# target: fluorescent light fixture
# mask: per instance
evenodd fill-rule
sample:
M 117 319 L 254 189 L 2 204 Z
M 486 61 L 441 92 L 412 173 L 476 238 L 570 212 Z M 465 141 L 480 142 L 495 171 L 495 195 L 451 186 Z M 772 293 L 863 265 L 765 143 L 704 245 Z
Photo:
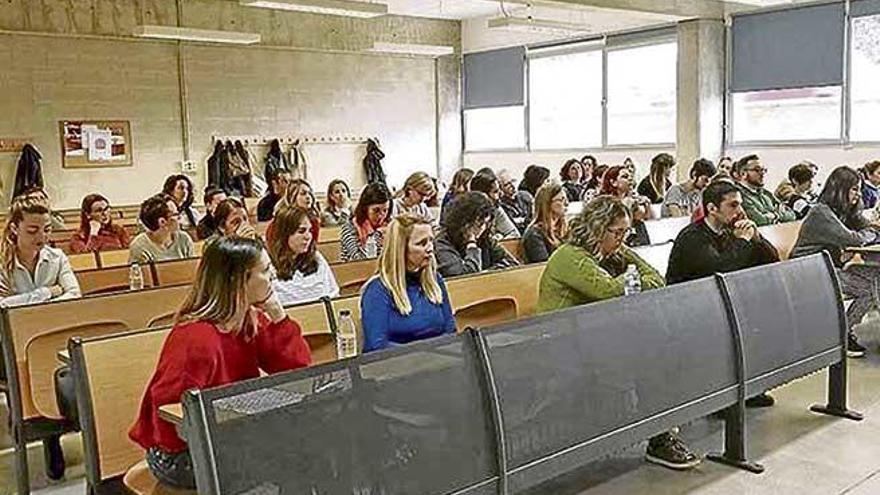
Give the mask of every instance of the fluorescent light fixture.
M 255 44 L 261 42 L 261 35 L 257 33 L 249 33 L 230 31 L 222 31 L 180 27 L 153 25 L 142 25 L 136 27 L 133 35 L 137 37 L 162 39 L 237 44 Z
M 388 4 L 345 0 L 240 0 L 239 4 L 244 6 L 322 14 L 366 18 L 370 18 L 382 16 L 388 13 Z
M 374 42 L 372 48 L 365 50 L 369 52 L 392 53 L 431 56 L 436 57 L 454 54 L 454 49 L 452 46 L 442 45 L 416 44 L 393 43 L 381 42 Z
M 551 34 L 574 34 L 591 31 L 591 27 L 584 25 L 576 24 L 544 19 L 539 19 L 531 17 L 501 17 L 488 20 L 488 27 L 492 29 L 504 29 L 514 31 Z

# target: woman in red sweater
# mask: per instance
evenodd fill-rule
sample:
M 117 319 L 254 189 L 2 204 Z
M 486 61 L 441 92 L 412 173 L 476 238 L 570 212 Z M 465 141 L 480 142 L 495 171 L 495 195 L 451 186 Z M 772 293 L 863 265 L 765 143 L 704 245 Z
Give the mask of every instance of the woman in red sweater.
M 111 208 L 108 200 L 100 194 L 89 194 L 83 199 L 81 207 L 81 219 L 80 228 L 73 234 L 70 244 L 70 248 L 73 253 L 83 253 L 97 251 L 125 249 L 129 248 L 130 236 L 122 226 L 113 224 L 110 212 Z
M 260 376 L 260 369 L 272 373 L 309 366 L 311 360 L 309 348 L 297 324 L 288 318 L 272 288 L 270 260 L 260 241 L 235 237 L 223 237 L 207 246 L 200 263 L 195 282 L 175 318 L 175 324 L 164 344 L 156 370 L 145 392 L 138 419 L 129 433 L 130 438 L 147 450 L 146 459 L 149 467 L 158 480 L 170 486 L 185 488 L 195 488 L 192 466 L 185 442 L 177 435 L 174 425 L 159 418 L 159 406 L 180 402 L 182 393 L 188 389 L 213 387 Z

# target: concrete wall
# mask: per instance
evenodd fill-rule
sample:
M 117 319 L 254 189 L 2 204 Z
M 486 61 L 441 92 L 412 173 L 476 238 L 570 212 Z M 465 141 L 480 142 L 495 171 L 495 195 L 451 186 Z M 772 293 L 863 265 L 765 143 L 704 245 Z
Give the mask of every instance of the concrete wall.
M 460 166 L 459 65 L 455 56 L 442 59 L 362 53 L 376 41 L 451 45 L 460 50 L 459 22 L 389 16 L 370 20 L 303 14 L 241 7 L 236 0 L 181 0 L 181 26 L 256 32 L 264 36 L 261 45 L 244 47 L 183 43 L 136 40 L 129 35 L 138 24 L 176 25 L 178 12 L 175 0 L 8 0 L 0 3 L 0 84 L 0 137 L 31 137 L 44 155 L 44 177 L 57 208 L 74 208 L 88 191 L 102 191 L 116 204 L 135 204 L 160 188 L 165 176 L 179 171 L 180 162 L 188 157 L 197 163 L 196 185 L 199 190 L 205 183 L 205 160 L 211 151 L 211 135 L 363 135 L 379 137 L 387 157 L 384 163 L 392 185 L 399 186 L 410 172 L 422 169 L 432 174 Z M 134 167 L 108 169 L 61 169 L 58 121 L 62 119 L 115 119 L 131 121 Z M 307 174 L 318 192 L 336 175 L 362 185 L 361 161 L 363 145 L 312 145 L 305 148 L 309 164 Z M 3 201 L 8 201 L 18 153 L 0 153 L 0 179 L 3 183 Z M 178 65 L 182 67 L 188 118 L 182 119 Z M 252 148 L 260 160 L 266 148 Z

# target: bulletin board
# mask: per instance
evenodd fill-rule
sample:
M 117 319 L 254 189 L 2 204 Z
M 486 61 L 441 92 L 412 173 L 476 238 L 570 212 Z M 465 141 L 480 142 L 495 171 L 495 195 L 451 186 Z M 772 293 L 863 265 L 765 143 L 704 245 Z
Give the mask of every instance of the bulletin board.
M 132 166 L 132 147 L 129 121 L 70 120 L 60 122 L 61 149 L 62 163 L 62 168 L 100 168 Z

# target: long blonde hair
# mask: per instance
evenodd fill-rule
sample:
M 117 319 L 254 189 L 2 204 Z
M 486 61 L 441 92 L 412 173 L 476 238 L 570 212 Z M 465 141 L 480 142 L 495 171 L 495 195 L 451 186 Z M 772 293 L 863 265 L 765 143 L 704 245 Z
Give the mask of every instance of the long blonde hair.
M 13 199 L 3 233 L 3 240 L 0 246 L 0 261 L 2 261 L 2 270 L 0 270 L 0 296 L 7 296 L 12 294 L 14 289 L 12 278 L 17 254 L 17 235 L 13 230 L 13 226 L 18 227 L 26 214 L 37 214 L 42 215 L 51 213 L 46 198 L 31 194 L 26 194 Z
M 191 321 L 202 320 L 219 325 L 227 323 L 247 309 L 246 286 L 250 270 L 259 263 L 264 248 L 260 241 L 241 237 L 222 237 L 207 245 L 201 259 L 194 282 L 183 303 L 175 315 L 174 324 Z M 254 312 L 249 312 L 249 317 L 244 326 L 245 338 L 250 339 L 255 335 L 257 326 L 256 318 Z M 236 336 L 241 332 L 241 328 L 227 329 Z
M 415 172 L 408 177 L 398 194 L 399 197 L 406 197 L 409 190 L 414 190 L 427 197 L 431 196 L 432 193 L 436 195 L 436 191 L 433 179 L 426 172 Z
M 292 179 L 288 185 L 285 195 L 276 204 L 274 211 L 276 215 L 283 207 L 297 207 L 297 200 L 299 195 L 303 193 L 303 188 L 308 188 L 307 194 L 311 197 L 311 205 L 308 211 L 311 218 L 317 218 L 319 211 L 319 207 L 311 186 L 308 182 L 302 179 Z
M 583 249 L 595 256 L 599 257 L 602 241 L 609 227 L 618 219 L 624 216 L 631 218 L 630 211 L 621 200 L 609 195 L 603 195 L 595 198 L 585 205 L 580 214 L 572 221 L 567 242 L 572 245 Z
M 431 225 L 429 221 L 417 215 L 404 214 L 395 218 L 390 224 L 378 262 L 378 276 L 382 283 L 390 292 L 396 308 L 403 315 L 409 315 L 412 311 L 412 306 L 406 291 L 406 259 L 408 242 L 416 225 Z M 435 259 L 432 257 L 427 267 L 420 272 L 420 285 L 423 292 L 432 303 L 440 305 L 443 300 L 443 294 L 437 279 Z
M 560 217 L 555 219 L 552 210 L 552 205 L 555 197 L 561 194 L 565 194 L 563 187 L 557 183 L 551 183 L 540 187 L 537 192 L 535 199 L 535 216 L 532 222 L 532 225 L 542 230 L 546 236 L 554 246 L 558 246 L 565 238 L 568 232 L 568 225 L 564 214 Z

